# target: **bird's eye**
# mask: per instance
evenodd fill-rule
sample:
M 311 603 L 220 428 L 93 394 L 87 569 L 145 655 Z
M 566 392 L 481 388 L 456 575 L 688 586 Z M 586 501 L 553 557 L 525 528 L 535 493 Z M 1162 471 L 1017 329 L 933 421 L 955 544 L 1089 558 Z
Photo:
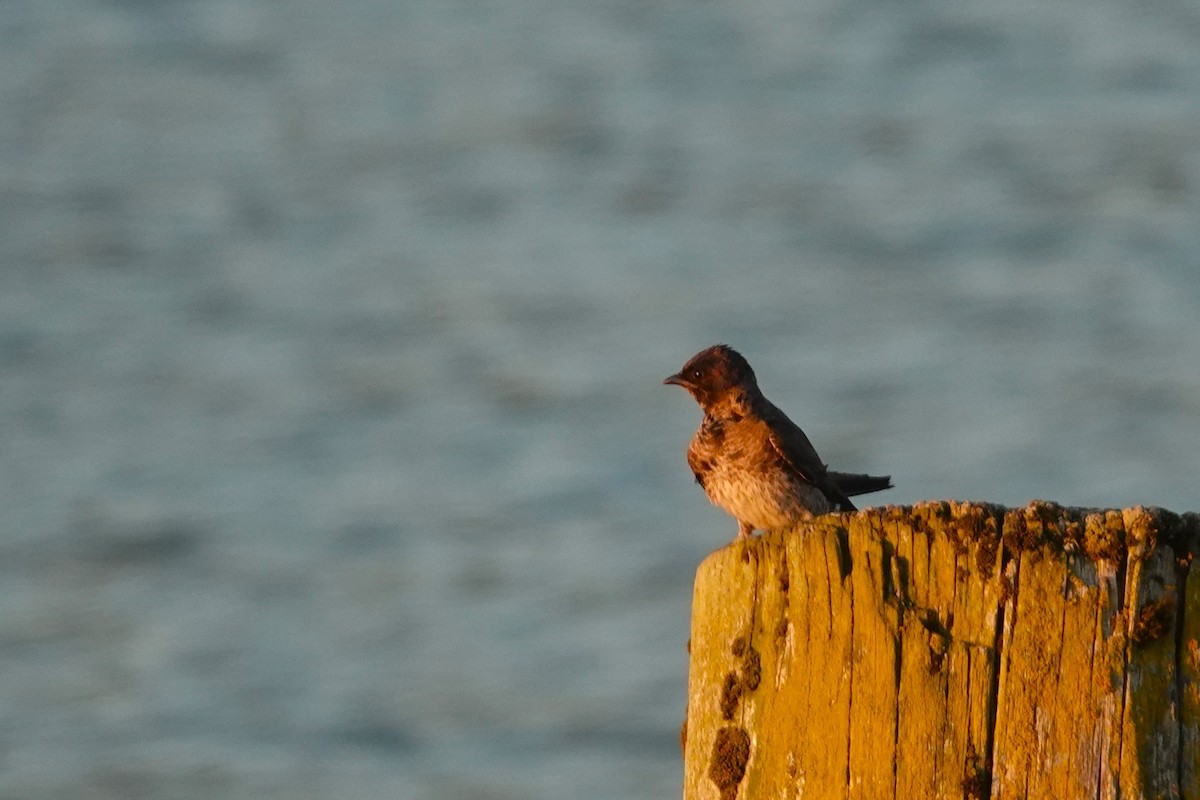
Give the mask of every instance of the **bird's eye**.
M 698 380 L 702 377 L 702 372 L 699 368 L 692 371 L 692 377 Z

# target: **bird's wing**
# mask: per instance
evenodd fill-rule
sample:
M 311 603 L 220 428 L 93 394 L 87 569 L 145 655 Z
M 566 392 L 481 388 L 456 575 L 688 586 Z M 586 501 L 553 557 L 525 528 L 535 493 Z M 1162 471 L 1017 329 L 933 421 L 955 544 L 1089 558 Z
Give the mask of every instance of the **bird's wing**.
M 762 418 L 767 423 L 770 444 L 787 465 L 804 480 L 815 485 L 819 483 L 826 470 L 826 466 L 822 461 L 804 432 L 781 411 L 769 403 L 762 413 Z
M 768 424 L 770 444 L 790 469 L 801 478 L 821 490 L 831 502 L 836 503 L 841 510 L 856 510 L 854 506 L 827 473 L 827 469 L 804 432 L 781 411 L 768 403 L 762 416 Z

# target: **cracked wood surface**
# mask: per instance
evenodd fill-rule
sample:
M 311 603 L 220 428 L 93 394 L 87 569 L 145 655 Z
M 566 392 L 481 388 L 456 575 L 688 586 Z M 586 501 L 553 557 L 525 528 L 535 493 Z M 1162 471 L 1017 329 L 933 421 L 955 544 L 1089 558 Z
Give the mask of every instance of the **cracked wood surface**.
M 733 543 L 706 558 L 696 573 L 685 752 L 684 800 L 836 798 L 1167 798 L 1200 799 L 1200 574 L 1188 581 L 1200 536 L 1200 518 L 1153 509 L 1103 510 L 1071 509 L 1041 502 L 1011 510 L 984 504 L 941 502 L 823 516 L 793 529 Z

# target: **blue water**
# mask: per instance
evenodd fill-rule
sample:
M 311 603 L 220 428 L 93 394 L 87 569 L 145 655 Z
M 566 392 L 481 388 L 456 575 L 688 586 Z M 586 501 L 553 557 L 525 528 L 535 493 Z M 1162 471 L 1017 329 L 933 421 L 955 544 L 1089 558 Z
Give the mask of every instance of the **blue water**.
M 1200 416 L 1200 11 L 1193 2 L 951 3 L 637 2 L 166 2 L 5 3 L 0 24 L 0 470 L 0 796 L 28 798 L 412 798 L 444 800 L 677 797 L 693 568 L 737 529 L 692 483 L 682 455 L 699 413 L 684 393 L 659 382 L 702 346 L 726 340 L 749 356 L 768 395 L 799 423 L 834 468 L 894 475 L 888 504 L 939 498 L 1196 509 Z

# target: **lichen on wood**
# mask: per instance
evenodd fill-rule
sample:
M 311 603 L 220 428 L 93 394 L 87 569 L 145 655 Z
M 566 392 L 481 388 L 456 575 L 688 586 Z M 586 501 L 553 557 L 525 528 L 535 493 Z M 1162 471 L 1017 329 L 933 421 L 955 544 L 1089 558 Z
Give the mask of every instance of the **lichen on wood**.
M 1157 510 L 1080 510 L 1039 502 L 1018 510 L 983 504 L 940 502 L 819 517 L 796 528 L 730 544 L 707 559 L 697 572 L 693 613 L 684 799 L 753 798 L 1200 798 L 1200 575 L 1188 580 L 1197 550 L 1200 519 Z

